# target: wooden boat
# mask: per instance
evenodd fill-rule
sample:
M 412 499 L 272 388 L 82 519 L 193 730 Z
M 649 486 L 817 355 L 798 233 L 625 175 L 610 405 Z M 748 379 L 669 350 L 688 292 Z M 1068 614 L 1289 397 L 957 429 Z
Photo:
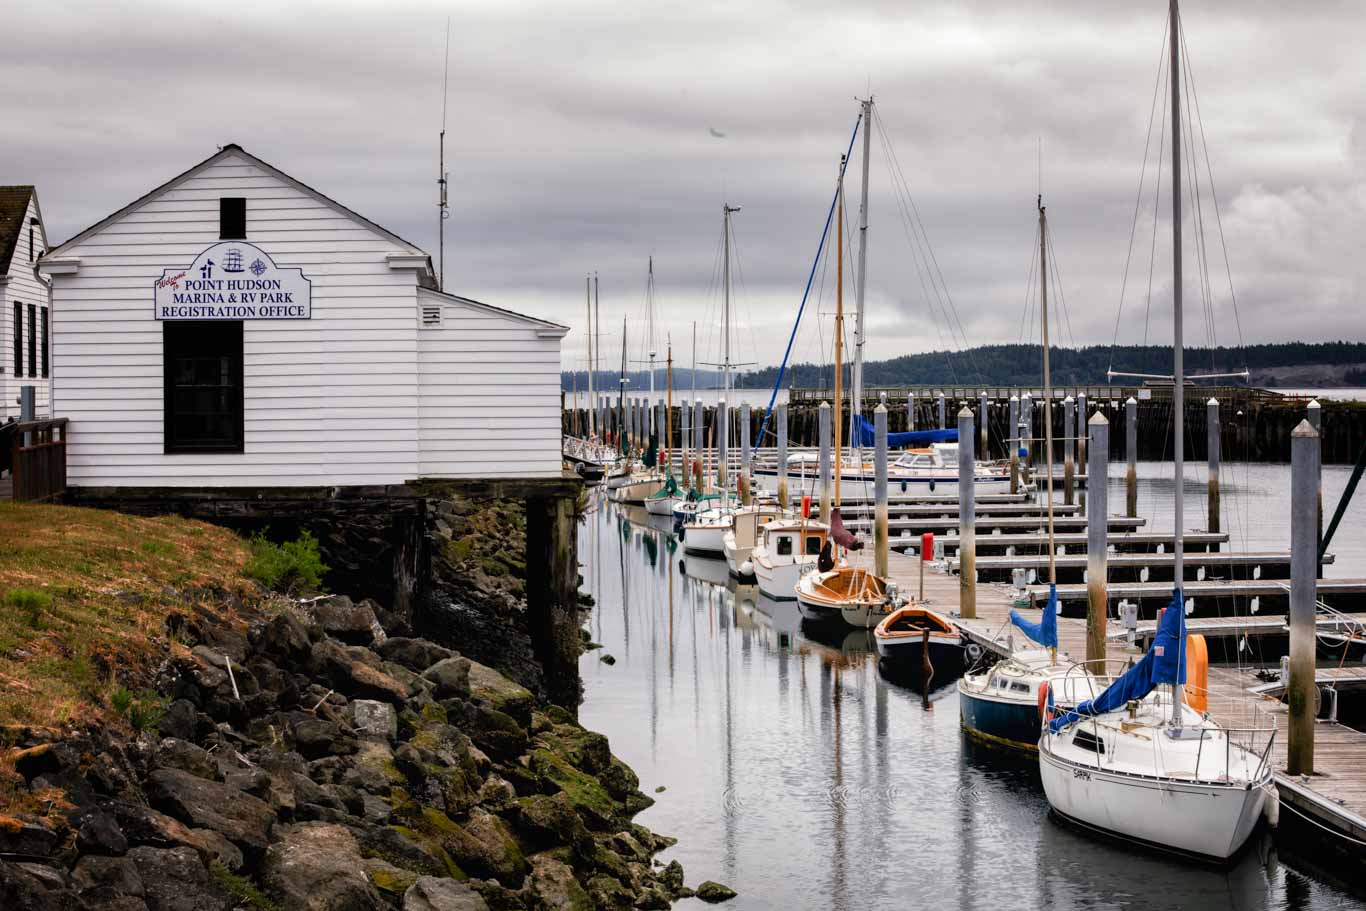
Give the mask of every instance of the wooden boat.
M 895 586 L 865 568 L 845 566 L 822 572 L 808 574 L 800 579 L 795 588 L 800 611 L 804 619 L 814 622 L 841 621 L 850 626 L 865 629 L 873 628 L 899 605 L 900 595 Z
M 962 633 L 951 621 L 934 611 L 920 606 L 905 606 L 895 610 L 876 625 L 874 636 L 880 658 L 890 666 L 914 673 L 927 664 L 934 672 L 944 676 L 955 675 L 962 669 L 963 655 Z
M 751 557 L 764 526 L 783 518 L 783 511 L 775 504 L 755 504 L 739 508 L 733 511 L 731 527 L 723 533 L 723 552 L 731 574 L 741 579 L 753 579 L 755 574 Z

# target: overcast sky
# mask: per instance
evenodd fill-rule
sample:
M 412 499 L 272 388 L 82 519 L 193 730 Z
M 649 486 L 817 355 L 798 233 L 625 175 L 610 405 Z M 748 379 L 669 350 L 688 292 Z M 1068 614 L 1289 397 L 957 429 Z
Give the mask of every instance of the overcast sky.
M 14 3 L 5 10 L 0 183 L 37 183 L 51 236 L 60 242 L 231 141 L 436 254 L 436 153 L 447 15 L 451 23 L 447 158 L 451 178 L 447 290 L 582 327 L 584 272 L 600 272 L 606 358 L 615 363 L 622 313 L 640 325 L 647 256 L 655 256 L 660 345 L 671 329 L 679 359 L 691 358 L 691 322 L 699 322 L 699 359 L 715 360 L 720 298 L 715 279 L 723 199 L 744 207 L 734 220 L 738 256 L 734 360 L 773 363 L 783 354 L 860 97 L 872 89 L 885 132 L 872 134 L 867 356 L 877 358 L 950 346 L 954 339 L 915 259 L 889 173 L 884 137 L 894 151 L 969 343 L 1019 341 L 1035 231 L 1039 166 L 1067 308 L 1062 343 L 1112 342 L 1164 29 L 1165 2 L 1147 2 L 755 3 L 289 3 L 244 1 L 231 4 Z M 1366 135 L 1360 122 L 1366 99 L 1366 15 L 1358 1 L 1187 0 L 1182 12 L 1224 232 L 1204 199 L 1214 318 L 1200 312 L 1193 241 L 1187 245 L 1188 343 L 1239 341 L 1221 249 L 1226 243 L 1245 341 L 1363 339 L 1362 295 L 1366 288 Z M 1144 340 L 1156 159 L 1152 150 L 1119 335 L 1121 343 Z M 1170 248 L 1165 165 L 1148 338 L 1170 340 Z M 828 356 L 834 266 L 794 348 L 800 360 Z M 565 366 L 582 364 L 583 332 L 565 340 Z M 856 147 L 847 193 L 854 223 L 860 161 Z

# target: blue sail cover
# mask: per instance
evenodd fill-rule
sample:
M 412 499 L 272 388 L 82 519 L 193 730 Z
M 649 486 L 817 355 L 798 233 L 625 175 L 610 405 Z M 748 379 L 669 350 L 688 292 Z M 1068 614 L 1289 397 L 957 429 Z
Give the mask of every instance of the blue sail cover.
M 903 448 L 913 446 L 926 446 L 933 443 L 950 442 L 958 442 L 958 431 L 954 429 L 933 429 L 935 430 L 915 431 L 888 434 L 888 449 Z M 861 447 L 871 447 L 875 446 L 875 431 L 874 424 L 860 414 L 857 418 L 857 423 Z
M 1182 592 L 1179 588 L 1174 591 L 1172 600 L 1163 613 L 1152 644 L 1143 658 L 1095 699 L 1083 701 L 1072 711 L 1067 712 L 1050 722 L 1050 730 L 1056 733 L 1082 717 L 1107 713 L 1125 705 L 1127 701 L 1143 698 L 1159 684 L 1183 684 L 1186 679 L 1184 647 L 1185 642 L 1184 601 Z
M 1010 621 L 1018 627 L 1032 640 L 1045 647 L 1056 648 L 1058 643 L 1057 632 L 1057 621 L 1058 601 L 1055 584 L 1050 583 L 1049 599 L 1043 611 L 1042 619 L 1037 624 L 1028 620 L 1016 610 L 1010 610 Z

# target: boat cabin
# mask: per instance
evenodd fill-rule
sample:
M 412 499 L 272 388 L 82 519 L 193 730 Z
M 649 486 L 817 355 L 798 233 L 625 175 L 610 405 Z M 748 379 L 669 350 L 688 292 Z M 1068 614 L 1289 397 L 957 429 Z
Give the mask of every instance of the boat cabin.
M 827 531 L 823 526 L 806 526 L 804 531 L 800 523 L 780 522 L 772 521 L 763 528 L 763 535 L 766 549 L 769 554 L 776 557 L 812 556 L 817 557 L 826 543 Z

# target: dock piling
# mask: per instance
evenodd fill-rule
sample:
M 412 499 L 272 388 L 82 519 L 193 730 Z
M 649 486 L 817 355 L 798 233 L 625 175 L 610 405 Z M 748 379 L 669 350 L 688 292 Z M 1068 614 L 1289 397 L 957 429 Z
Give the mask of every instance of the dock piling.
M 1322 438 L 1322 408 L 1317 399 L 1311 399 L 1306 408 L 1306 416 L 1316 433 Z M 1317 536 L 1316 541 L 1321 542 L 1322 538 L 1323 524 L 1321 470 L 1321 466 L 1316 479 L 1317 499 Z M 1292 434 L 1292 452 L 1293 450 L 1293 432 Z
M 1211 397 L 1207 402 L 1207 454 L 1208 468 L 1207 491 L 1207 531 L 1218 533 L 1221 529 L 1220 482 L 1219 476 L 1220 456 L 1220 426 L 1219 401 Z
M 1019 454 L 1020 444 L 1018 440 L 1020 401 L 1018 396 L 1012 395 L 1009 400 L 1008 410 L 1007 443 L 1010 466 L 1010 493 L 1016 495 L 1019 491 Z
M 1022 468 L 1025 482 L 1028 483 L 1030 479 L 1030 472 L 1034 459 L 1034 448 L 1032 444 L 1034 433 L 1033 410 L 1033 396 L 1027 392 L 1021 396 L 1021 410 L 1020 415 L 1021 431 L 1021 445 L 1024 450 Z
M 777 439 L 777 494 L 780 507 L 785 510 L 789 504 L 787 452 L 788 444 L 787 404 L 776 405 L 775 416 Z
M 1063 402 L 1064 420 L 1063 437 L 1064 471 L 1064 504 L 1073 506 L 1075 502 L 1075 477 L 1074 454 L 1076 431 L 1075 400 L 1069 395 Z
M 832 489 L 831 456 L 832 431 L 831 426 L 831 409 L 829 403 L 824 401 L 819 405 L 818 422 L 820 491 L 820 520 L 824 523 L 830 522 Z
M 1137 400 L 1131 396 L 1125 401 L 1126 421 L 1126 516 L 1137 516 L 1137 468 L 1138 453 L 1137 430 Z
M 888 416 L 884 393 L 874 413 L 875 447 L 875 524 L 874 528 L 875 574 L 882 578 L 887 578 L 889 571 L 888 508 Z
M 1087 409 L 1087 393 L 1079 391 L 1076 396 L 1076 424 L 1077 432 L 1075 460 L 1076 464 L 1085 466 L 1089 465 L 1088 456 L 1088 449 L 1087 428 L 1089 420 Z
M 1088 662 L 1106 658 L 1107 643 L 1108 577 L 1107 531 L 1108 527 L 1108 484 L 1109 422 L 1099 410 L 1087 423 L 1087 430 L 1090 440 L 1087 469 L 1087 587 L 1088 601 L 1086 658 Z
M 751 403 L 745 402 L 740 405 L 740 428 L 741 458 L 740 473 L 738 481 L 741 501 L 743 505 L 749 505 L 751 497 L 751 461 L 752 457 L 751 442 Z
M 937 394 L 937 409 L 939 429 L 947 429 L 946 416 L 946 398 L 944 392 L 940 391 Z
M 692 410 L 685 398 L 680 409 L 681 431 L 681 457 L 680 472 L 682 476 L 682 481 L 685 486 L 691 488 L 692 484 L 692 473 L 690 467 L 691 427 L 691 414 Z
M 1320 436 L 1307 418 L 1292 431 L 1291 569 L 1289 616 L 1289 680 L 1285 683 L 1289 711 L 1287 773 L 1294 775 L 1313 774 L 1314 758 L 1316 621 L 1318 559 L 1317 502 L 1320 462 Z
M 988 421 L 989 408 L 987 391 L 981 390 L 978 397 L 978 419 L 979 441 L 978 445 L 979 459 L 988 460 L 990 456 Z
M 915 393 L 913 391 L 907 393 L 907 431 L 914 431 L 916 428 L 916 412 Z
M 973 620 L 976 616 L 975 521 L 975 460 L 973 452 L 973 414 L 969 408 L 963 407 L 958 414 L 959 455 L 958 464 L 960 605 L 960 617 Z

